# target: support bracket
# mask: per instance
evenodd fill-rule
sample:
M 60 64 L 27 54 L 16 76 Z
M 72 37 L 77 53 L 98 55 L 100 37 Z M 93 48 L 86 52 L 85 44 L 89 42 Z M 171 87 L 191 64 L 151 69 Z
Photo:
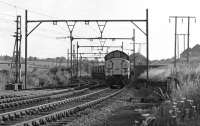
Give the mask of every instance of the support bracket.
M 137 25 L 134 21 L 133 21 L 130 22 L 135 26 L 146 36 L 148 35 Z
M 39 26 L 42 22 L 39 22 L 27 35 L 28 36 Z
M 107 23 L 107 21 L 104 22 L 104 24 L 100 24 L 100 21 L 97 21 L 97 23 L 101 36 L 102 39 L 102 35 Z
M 76 24 L 76 21 L 72 22 L 74 24 L 70 24 L 69 25 L 70 21 L 66 21 L 66 23 L 68 27 L 69 32 L 73 32 L 74 28 Z

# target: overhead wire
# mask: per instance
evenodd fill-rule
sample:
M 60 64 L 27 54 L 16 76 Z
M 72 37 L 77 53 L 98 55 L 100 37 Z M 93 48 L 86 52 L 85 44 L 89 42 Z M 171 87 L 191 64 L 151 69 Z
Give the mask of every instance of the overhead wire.
M 52 16 L 36 11 L 31 9 L 27 9 L 13 4 L 6 2 L 0 0 L 0 3 L 5 4 L 14 8 L 15 8 L 15 12 L 17 16 L 17 9 L 26 10 L 27 10 L 32 13 L 43 16 L 50 18 L 57 18 Z M 43 31 L 51 31 L 56 33 L 60 33 L 60 32 L 52 30 L 47 29 L 49 30 L 45 29 L 47 30 L 43 29 Z M 62 29 L 63 31 L 65 30 L 61 27 L 58 28 Z M 13 14 L 12 16 L 14 17 Z M 41 28 L 40 30 L 42 30 Z M 65 31 L 64 33 L 66 33 Z
M 53 19 L 53 18 L 57 18 L 52 16 L 36 11 L 31 9 L 27 9 L 19 6 L 17 5 L 12 4 L 4 1 L 0 0 L 0 3 L 10 6 L 14 8 L 15 8 L 15 13 L 17 16 L 18 10 L 18 9 L 23 10 L 27 10 L 32 13 L 43 16 Z M 64 31 L 65 35 L 67 33 L 65 32 L 69 30 L 68 29 L 64 29 L 64 28 L 58 25 L 57 25 L 60 29 L 60 30 Z M 41 35 L 44 36 L 52 37 L 53 36 L 45 35 L 40 33 L 36 33 L 41 36 Z M 98 32 L 97 31 L 97 30 L 91 27 L 92 30 L 98 34 L 100 33 Z M 72 35 L 76 37 L 80 37 L 82 36 L 76 35 Z M 43 29 L 43 31 L 50 31 L 48 30 L 50 29 L 46 30 Z M 49 30 L 51 31 L 56 32 L 54 30 Z M 40 30 L 42 30 L 41 28 Z
M 26 10 L 30 12 L 31 13 L 36 14 L 38 15 L 47 17 L 52 19 L 57 17 L 50 16 L 46 14 L 30 9 L 23 8 L 19 6 L 6 2 L 5 2 L 1 0 L 0 1 L 0 3 L 10 6 L 14 8 L 15 8 L 15 15 L 16 16 L 2 13 L 0 13 L 0 15 L 12 17 L 16 17 L 18 13 L 18 9 L 22 10 Z M 58 31 L 53 30 L 51 29 L 52 30 L 42 29 L 40 28 L 41 31 L 46 31 L 42 33 L 38 33 L 38 31 L 36 34 L 42 37 L 48 38 L 47 37 L 50 39 L 56 39 L 56 37 L 52 36 L 54 35 L 57 34 L 61 34 L 61 30 L 60 32 Z M 53 34 L 51 37 L 51 35 L 47 34 L 43 34 L 46 33 L 47 33 L 47 31 L 53 32 Z M 3 19 L 5 20 L 9 23 L 11 22 L 16 23 L 12 20 Z M 66 30 L 65 30 L 61 27 L 59 28 L 62 29 L 62 32 L 63 30 L 66 35 Z M 63 35 L 63 32 L 62 33 Z
M 38 15 L 44 16 L 52 19 L 56 18 L 58 17 L 50 16 L 50 15 L 39 12 L 32 9 L 27 9 L 14 4 L 13 4 L 0 0 L 0 3 L 10 6 L 14 8 L 15 8 L 16 14 L 17 16 L 17 9 L 26 10 L 27 10 L 32 13 L 34 13 Z M 65 31 L 69 31 L 65 29 L 58 25 L 57 25 L 60 29 L 64 31 L 65 34 L 67 32 Z M 95 30 L 93 29 L 95 28 L 91 28 L 94 32 L 98 32 Z M 78 38 L 78 35 L 77 36 Z
M 13 18 L 17 16 L 5 13 L 0 13 L 0 16 L 4 16 L 13 17 Z
M 40 15 L 52 18 L 56 18 L 51 16 L 50 16 L 46 14 L 36 11 L 32 9 L 29 9 L 21 7 L 17 5 L 13 4 L 0 0 L 0 3 L 4 4 L 17 9 L 24 10 L 28 10 L 30 12 Z
M 14 23 L 14 20 L 9 19 L 0 17 L 0 19 L 6 21 L 10 23 Z
M 39 37 L 44 37 L 44 38 L 48 37 L 50 39 L 55 39 L 57 37 L 52 35 L 42 33 L 40 32 L 34 34 L 41 36 Z

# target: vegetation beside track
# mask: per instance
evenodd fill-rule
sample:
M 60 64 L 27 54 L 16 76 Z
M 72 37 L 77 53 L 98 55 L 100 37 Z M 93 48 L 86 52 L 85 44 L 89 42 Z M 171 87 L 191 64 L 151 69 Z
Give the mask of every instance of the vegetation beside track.
M 175 81 L 171 81 L 170 85 L 173 87 L 170 96 L 171 94 L 170 99 L 166 99 L 167 101 L 162 104 L 157 108 L 154 111 L 154 115 L 152 116 L 156 117 L 156 118 L 152 126 L 162 125 L 163 126 L 199 126 L 200 124 L 200 98 L 199 100 L 200 92 L 200 65 L 195 63 L 193 63 L 189 65 L 182 64 L 178 64 L 176 72 L 175 70 L 171 70 L 170 76 L 174 77 L 179 81 L 178 86 Z M 172 68 L 168 68 L 169 71 Z

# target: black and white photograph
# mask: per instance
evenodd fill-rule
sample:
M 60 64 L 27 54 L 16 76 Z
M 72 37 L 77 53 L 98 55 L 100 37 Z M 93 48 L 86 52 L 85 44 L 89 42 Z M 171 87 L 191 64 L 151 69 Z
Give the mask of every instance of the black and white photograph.
M 0 0 L 0 126 L 200 126 L 200 34 L 200 1 L 196 0 Z

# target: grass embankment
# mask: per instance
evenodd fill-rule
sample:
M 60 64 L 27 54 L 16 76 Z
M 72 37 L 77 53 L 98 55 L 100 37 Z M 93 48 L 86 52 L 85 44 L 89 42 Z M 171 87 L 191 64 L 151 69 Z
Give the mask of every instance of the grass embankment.
M 68 86 L 70 77 L 70 69 L 66 67 L 62 66 L 57 66 L 47 69 L 41 69 L 35 68 L 30 71 L 30 69 L 27 73 L 27 87 L 28 89 L 35 88 L 46 88 Z M 6 84 L 14 82 L 14 80 L 13 76 L 10 75 L 13 74 L 9 72 L 11 71 L 5 70 L 0 70 L 0 90 L 4 90 Z M 24 79 L 25 74 L 23 70 L 22 74 L 22 78 L 21 78 L 23 83 L 25 82 Z
M 42 88 L 47 87 L 51 88 L 49 87 L 56 87 L 67 86 L 69 81 L 70 76 L 70 72 L 69 68 L 67 68 L 63 66 L 56 66 L 58 67 L 53 67 L 49 69 L 45 70 L 38 69 L 34 69 L 30 72 L 28 74 L 28 88 L 33 88 L 40 87 Z
M 0 90 L 4 90 L 5 89 L 5 85 L 8 81 L 9 77 L 9 71 L 5 70 L 0 70 Z
M 170 65 L 166 66 L 164 66 L 156 68 L 153 68 L 149 70 L 149 79 L 153 81 L 162 81 L 166 80 L 166 78 L 170 76 L 172 70 L 172 66 Z M 138 78 L 141 79 L 146 79 L 146 73 L 147 75 L 146 70 L 145 72 L 141 74 Z
M 177 71 L 173 73 L 172 71 L 170 75 L 170 76 L 174 76 L 178 79 L 180 83 L 179 87 L 172 90 L 171 99 L 170 99 L 162 104 L 159 108 L 155 109 L 155 113 L 154 114 L 157 120 L 155 122 L 154 126 L 200 126 L 200 114 L 199 116 L 200 110 L 200 98 L 199 100 L 200 94 L 200 65 L 196 64 L 190 65 L 192 64 L 188 65 L 179 64 L 177 67 Z M 172 86 L 175 83 L 171 83 Z M 168 71 L 170 71 L 170 67 Z

